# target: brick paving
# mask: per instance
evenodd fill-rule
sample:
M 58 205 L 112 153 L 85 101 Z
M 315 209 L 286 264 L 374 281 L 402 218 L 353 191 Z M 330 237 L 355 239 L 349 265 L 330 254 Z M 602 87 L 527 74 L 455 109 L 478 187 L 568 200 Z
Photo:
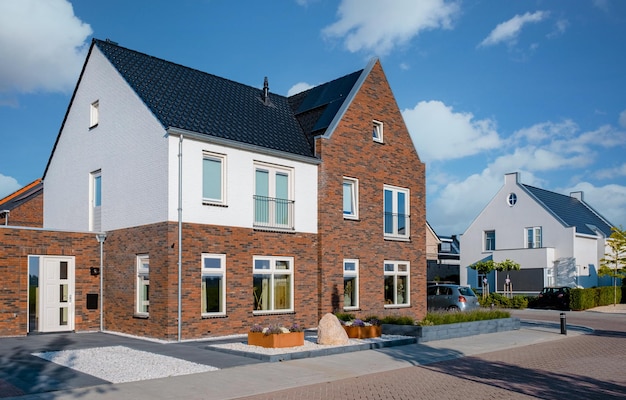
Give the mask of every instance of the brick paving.
M 596 328 L 595 334 L 584 335 L 533 345 L 419 366 L 301 387 L 242 398 L 258 400 L 325 399 L 451 399 L 455 398 L 474 399 L 559 399 L 578 400 L 601 399 L 626 399 L 626 319 L 623 315 L 610 319 L 599 319 L 591 315 L 578 314 L 572 318 L 577 323 Z M 555 320 L 553 315 L 541 314 L 537 320 Z

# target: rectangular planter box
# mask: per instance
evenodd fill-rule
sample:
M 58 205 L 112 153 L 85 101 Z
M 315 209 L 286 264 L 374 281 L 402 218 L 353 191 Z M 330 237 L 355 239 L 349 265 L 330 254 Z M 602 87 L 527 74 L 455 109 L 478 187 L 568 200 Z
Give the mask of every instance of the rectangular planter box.
M 304 332 L 295 332 L 275 334 L 266 335 L 261 332 L 248 332 L 248 345 L 260 346 L 267 348 L 278 348 L 302 346 L 304 343 Z
M 349 338 L 357 338 L 361 339 L 368 338 L 380 337 L 382 332 L 382 326 L 345 326 L 344 324 L 344 328 Z
M 464 337 L 481 334 L 499 332 L 520 329 L 520 322 L 519 318 L 504 318 L 499 319 L 432 326 L 427 326 L 395 325 L 383 324 L 383 330 L 385 334 L 394 335 L 412 336 L 417 338 L 418 342 L 421 343 L 430 341 Z

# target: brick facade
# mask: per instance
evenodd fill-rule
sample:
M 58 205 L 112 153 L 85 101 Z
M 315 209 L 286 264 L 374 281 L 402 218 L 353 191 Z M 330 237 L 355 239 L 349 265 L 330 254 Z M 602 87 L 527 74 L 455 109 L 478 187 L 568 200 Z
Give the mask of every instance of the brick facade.
M 21 229 L 6 227 L 0 227 L 0 294 L 0 336 L 16 336 L 25 335 L 28 330 L 28 255 L 44 255 L 73 256 L 75 261 L 75 331 L 82 331 L 99 330 L 99 308 L 87 310 L 86 303 L 87 293 L 99 293 L 99 277 L 90 275 L 90 267 L 96 267 L 100 265 L 99 244 L 93 233 L 78 233 L 51 231 L 36 229 Z
M 338 302 L 338 294 L 343 292 L 343 259 L 350 258 L 359 259 L 359 272 L 360 310 L 355 312 L 360 316 L 408 315 L 416 319 L 422 319 L 426 315 L 425 292 L 426 247 L 425 238 L 425 166 L 420 161 L 392 92 L 379 62 L 377 62 L 339 124 L 329 139 L 317 139 L 316 148 L 322 160 L 319 177 L 319 234 L 321 247 L 320 256 L 320 313 L 344 308 Z M 383 234 L 383 186 L 386 184 L 410 189 L 410 242 L 386 240 Z M 410 289 L 411 307 L 384 307 L 383 276 L 384 260 L 409 261 L 411 274 Z M 344 176 L 359 179 L 359 220 L 344 219 L 342 212 L 342 181 Z M 372 120 L 384 122 L 383 144 L 372 140 Z
M 272 323 L 288 325 L 295 322 L 307 327 L 317 326 L 317 271 L 318 265 L 317 236 L 313 234 L 286 234 L 231 227 L 183 224 L 182 281 L 182 338 L 187 339 L 246 332 L 253 323 L 265 325 Z M 108 232 L 105 244 L 105 329 L 137 335 L 172 340 L 177 340 L 178 294 L 178 227 L 176 223 L 163 223 Z M 253 315 L 252 272 L 254 255 L 267 256 L 285 256 L 294 257 L 294 312 Z M 201 314 L 200 298 L 201 278 L 201 253 L 226 254 L 226 316 L 203 318 Z M 136 257 L 140 254 L 148 254 L 150 258 L 150 317 L 142 318 L 135 316 L 135 299 Z

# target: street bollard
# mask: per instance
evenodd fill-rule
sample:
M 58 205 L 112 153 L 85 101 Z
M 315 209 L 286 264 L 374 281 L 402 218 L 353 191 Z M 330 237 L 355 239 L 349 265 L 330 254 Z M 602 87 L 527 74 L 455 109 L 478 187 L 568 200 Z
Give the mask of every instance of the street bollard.
M 560 328 L 561 334 L 567 335 L 566 318 L 566 317 L 565 313 L 560 313 Z

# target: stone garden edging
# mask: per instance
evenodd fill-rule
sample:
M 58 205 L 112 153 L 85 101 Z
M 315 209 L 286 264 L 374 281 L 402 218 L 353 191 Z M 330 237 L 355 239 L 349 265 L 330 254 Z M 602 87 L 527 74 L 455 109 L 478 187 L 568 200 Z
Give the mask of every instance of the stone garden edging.
M 385 324 L 382 325 L 382 333 L 390 335 L 399 335 L 416 337 L 418 343 L 462 337 L 520 329 L 520 318 L 506 318 L 469 322 L 439 325 L 433 326 L 423 326 L 405 325 Z

